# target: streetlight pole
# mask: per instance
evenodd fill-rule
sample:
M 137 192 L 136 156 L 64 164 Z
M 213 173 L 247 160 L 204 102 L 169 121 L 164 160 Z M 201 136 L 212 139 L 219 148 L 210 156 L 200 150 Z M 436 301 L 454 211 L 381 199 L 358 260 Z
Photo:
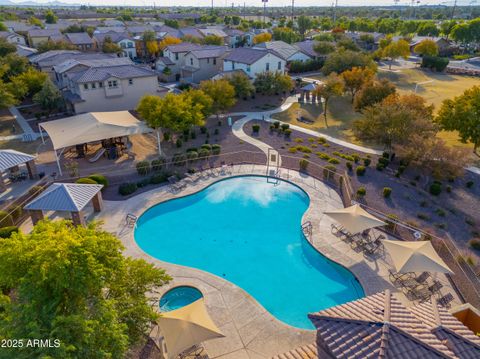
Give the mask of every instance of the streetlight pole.
M 263 19 L 263 23 L 265 27 L 266 21 L 266 3 L 269 1 L 267 0 L 262 0 L 262 1 L 264 5 Z

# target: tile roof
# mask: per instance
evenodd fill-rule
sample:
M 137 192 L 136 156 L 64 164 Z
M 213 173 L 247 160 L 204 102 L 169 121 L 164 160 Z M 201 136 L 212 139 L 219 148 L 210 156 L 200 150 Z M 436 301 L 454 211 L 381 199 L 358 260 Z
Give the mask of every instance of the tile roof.
M 228 48 L 227 46 L 201 46 L 203 47 L 190 51 L 189 53 L 193 54 L 196 58 L 200 59 L 207 58 L 214 58 L 219 57 L 223 55 L 227 52 Z
M 374 353 L 378 356 L 397 357 L 410 352 L 420 354 L 416 357 L 435 358 L 446 358 L 451 357 L 453 353 L 437 338 L 405 307 L 390 292 L 386 291 L 315 313 L 309 315 L 324 343 L 334 355 L 343 358 L 348 358 L 366 354 L 366 352 Z
M 74 59 L 78 61 L 83 60 L 95 60 L 106 60 L 114 58 L 117 58 L 116 54 L 94 53 L 84 53 L 77 51 L 69 51 L 61 53 L 55 54 L 44 58 L 39 56 L 43 54 L 32 56 L 30 61 L 36 64 L 40 67 L 54 67 L 60 65 L 66 61 Z
M 169 59 L 171 58 L 165 57 L 159 57 L 158 56 L 157 61 L 163 62 L 162 63 L 167 66 L 171 66 L 175 64 L 172 60 Z
M 256 45 L 254 48 L 262 48 L 267 49 L 273 51 L 285 60 L 287 60 L 292 56 L 300 51 L 298 48 L 291 45 L 283 41 L 269 41 L 271 42 L 267 42 Z
M 28 31 L 28 35 L 31 37 L 43 37 L 60 36 L 62 35 L 60 31 L 57 29 L 33 29 Z
M 246 32 L 236 29 L 226 29 L 225 32 L 228 36 L 243 36 L 245 33 Z
M 37 49 L 31 48 L 30 47 L 18 44 L 16 44 L 17 49 L 16 53 L 20 56 L 28 57 L 33 55 L 37 53 L 38 51 Z
M 297 348 L 286 353 L 280 354 L 273 357 L 272 359 L 312 359 L 327 358 L 327 354 L 321 355 L 322 352 L 320 348 L 319 349 L 315 343 L 309 345 Z
M 66 33 L 64 34 L 67 39 L 73 44 L 76 45 L 80 45 L 89 44 L 89 45 L 93 44 L 93 40 L 92 39 L 87 33 L 83 32 L 79 33 Z
M 228 36 L 223 30 L 216 28 L 199 28 L 201 29 L 197 29 L 205 36 L 212 35 L 224 38 Z
M 10 168 L 27 162 L 36 158 L 34 156 L 14 150 L 8 149 L 6 150 L 0 150 L 0 171 L 4 171 Z
M 204 36 L 204 34 L 199 31 L 199 29 L 192 27 L 184 27 L 186 28 L 181 28 L 178 30 L 179 32 L 180 37 L 189 36 L 195 37 L 198 38 L 203 38 Z
M 55 72 L 60 73 L 70 70 L 78 65 L 82 65 L 88 67 L 103 67 L 123 65 L 128 65 L 133 64 L 130 58 L 126 57 L 103 57 L 99 58 L 95 57 L 87 57 L 85 58 L 69 59 L 54 67 Z
M 181 43 L 167 46 L 165 49 L 173 53 L 175 53 L 188 52 L 196 49 L 201 48 L 201 45 L 196 44 L 187 42 L 183 42 L 185 43 Z
M 50 186 L 42 193 L 23 208 L 30 210 L 59 211 L 80 212 L 88 203 L 103 187 L 103 185 L 68 183 L 55 183 Z
M 229 55 L 224 60 L 247 64 L 251 65 L 265 56 L 269 53 L 269 51 L 257 49 L 249 48 L 237 48 L 232 50 Z
M 115 77 L 121 79 L 135 78 L 144 77 L 156 76 L 155 72 L 151 70 L 144 67 L 133 65 L 120 65 L 118 66 L 108 66 L 104 67 L 90 68 L 86 70 L 71 74 L 72 81 L 79 83 L 85 83 L 97 81 L 104 81 L 111 77 Z
M 307 55 L 313 57 L 318 57 L 318 54 L 314 51 L 313 47 L 315 43 L 315 41 L 311 40 L 305 40 L 307 41 L 298 42 L 293 44 L 293 46 L 298 48 L 301 51 Z

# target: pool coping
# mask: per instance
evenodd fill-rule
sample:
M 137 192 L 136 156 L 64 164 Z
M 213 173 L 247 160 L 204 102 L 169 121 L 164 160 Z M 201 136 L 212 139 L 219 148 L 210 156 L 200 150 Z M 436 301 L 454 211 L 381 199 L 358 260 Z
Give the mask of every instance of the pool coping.
M 139 216 L 154 205 L 170 200 L 196 193 L 219 181 L 235 177 L 249 175 L 266 177 L 267 165 L 232 165 L 232 173 L 198 181 L 178 193 L 171 193 L 168 186 L 159 187 L 130 198 L 120 203 L 116 201 L 105 201 L 105 210 L 95 218 L 103 221 L 102 228 L 117 235 L 125 247 L 124 254 L 137 258 L 142 258 L 155 265 L 165 269 L 174 279 L 168 284 L 158 289 L 159 298 L 168 290 L 181 285 L 194 286 L 202 292 L 209 312 L 226 337 L 204 343 L 210 358 L 267 358 L 289 350 L 293 347 L 302 346 L 314 342 L 316 335 L 314 330 L 299 329 L 280 321 L 271 314 L 253 297 L 244 290 L 227 280 L 208 272 L 159 260 L 145 253 L 136 243 L 133 229 L 125 225 L 125 217 L 128 212 Z M 330 225 L 334 222 L 322 212 L 344 207 L 342 201 L 338 193 L 328 185 L 306 174 L 291 170 L 282 169 L 279 177 L 302 189 L 310 199 L 309 204 L 302 217 L 302 224 L 309 220 L 313 225 L 313 234 L 308 242 L 324 256 L 349 270 L 357 279 L 363 289 L 366 296 L 388 289 L 397 292 L 388 279 L 388 269 L 391 265 L 387 258 L 370 261 L 361 253 L 357 253 L 330 232 Z

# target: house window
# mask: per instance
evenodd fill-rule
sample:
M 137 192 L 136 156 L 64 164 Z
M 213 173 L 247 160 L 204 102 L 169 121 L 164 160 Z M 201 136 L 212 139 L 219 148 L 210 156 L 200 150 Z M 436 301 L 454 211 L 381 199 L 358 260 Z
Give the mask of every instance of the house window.
M 208 57 L 207 59 L 207 64 L 209 64 L 210 63 L 210 59 Z
M 266 71 L 269 71 L 270 67 L 269 68 L 269 63 L 266 63 Z
M 190 58 L 190 63 L 193 67 L 193 58 Z
M 133 48 L 133 43 L 129 42 L 128 44 L 128 48 Z
M 100 89 L 101 88 L 103 87 L 103 82 L 99 82 L 98 84 Z
M 92 89 L 96 89 L 96 83 L 92 83 L 91 86 Z
M 232 70 L 236 69 L 235 68 L 235 63 L 236 62 L 232 61 Z
M 281 70 L 281 61 L 279 61 L 278 64 L 278 70 Z
M 178 53 L 175 53 L 175 60 L 179 60 L 179 58 Z
M 113 81 L 108 81 L 108 87 L 111 88 L 116 88 L 117 86 L 117 81 L 115 80 L 111 80 Z
M 133 85 L 133 79 L 129 79 L 128 81 L 129 85 Z
M 84 86 L 83 84 L 84 90 L 88 90 L 88 84 L 84 84 Z
M 251 68 L 250 69 L 250 65 L 247 65 L 247 69 L 246 67 L 247 72 L 250 72 Z
M 121 43 L 121 48 L 124 49 L 126 48 L 125 43 Z
M 215 58 L 213 58 L 213 65 L 216 65 L 217 63 L 217 59 Z

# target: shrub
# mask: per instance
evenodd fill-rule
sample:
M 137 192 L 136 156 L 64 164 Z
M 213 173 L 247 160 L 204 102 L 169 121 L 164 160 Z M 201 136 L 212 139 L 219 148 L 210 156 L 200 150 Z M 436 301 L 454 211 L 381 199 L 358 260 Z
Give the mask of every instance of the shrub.
M 442 189 L 441 184 L 439 182 L 435 182 L 430 185 L 429 190 L 430 194 L 437 196 L 441 193 Z
M 369 158 L 364 158 L 363 160 L 364 166 L 368 167 L 371 163 L 371 159 Z
M 393 214 L 388 214 L 385 222 L 387 223 L 387 226 L 386 226 L 389 231 L 394 231 L 396 222 L 399 219 L 397 215 Z
M 181 148 L 183 144 L 183 143 L 182 139 L 178 138 L 176 141 L 176 146 L 177 148 Z
M 351 156 L 356 164 L 357 163 L 360 161 L 360 155 L 356 153 L 352 153 L 354 154 L 351 154 Z
M 319 158 L 323 160 L 327 160 L 327 161 L 331 158 L 327 153 L 321 152 L 316 152 L 316 154 Z
M 422 220 L 429 221 L 430 219 L 430 218 L 427 214 L 423 213 L 417 213 L 417 218 L 421 219 Z
M 270 131 L 272 131 L 276 130 L 275 126 L 272 124 L 271 123 L 269 127 Z
M 366 168 L 365 167 L 360 165 L 356 168 L 356 172 L 357 176 L 363 176 L 365 174 L 366 170 Z
M 289 138 L 291 136 L 292 130 L 289 129 L 285 129 L 284 131 L 285 137 Z
M 16 226 L 8 226 L 0 228 L 0 238 L 8 238 L 10 237 L 12 233 L 17 233 L 19 232 L 19 228 Z
M 382 193 L 384 198 L 388 198 L 390 197 L 392 192 L 392 188 L 388 187 L 384 187 Z
M 167 181 L 168 177 L 168 174 L 164 173 L 160 174 L 157 174 L 150 177 L 150 183 L 153 184 L 159 184 Z
M 31 196 L 40 194 L 43 190 L 43 187 L 41 186 L 35 185 L 37 186 L 33 186 L 28 190 L 28 194 Z
M 137 184 L 135 183 L 124 183 L 119 186 L 119 194 L 123 196 L 125 196 L 129 195 L 133 193 L 137 190 Z
M 452 186 L 448 185 L 446 187 L 446 191 L 447 193 L 451 193 L 452 191 Z
M 146 175 L 150 172 L 151 168 L 150 167 L 150 163 L 147 161 L 141 161 L 136 164 L 137 173 L 140 175 Z
M 366 195 L 366 191 L 365 187 L 359 187 L 356 193 L 358 197 L 364 197 Z
M 137 188 L 141 188 L 146 186 L 150 184 L 150 179 L 148 178 L 146 178 L 141 180 L 136 183 Z
M 279 129 L 280 127 L 280 123 L 279 121 L 275 121 L 274 120 L 273 125 L 275 129 Z
M 187 160 L 192 161 L 193 161 L 199 158 L 198 152 L 194 151 L 190 151 L 186 153 L 186 156 Z
M 466 187 L 469 188 L 473 187 L 474 183 L 471 179 L 470 181 L 466 182 Z
M 449 60 L 446 58 L 441 57 L 424 55 L 422 58 L 422 62 L 421 67 L 426 68 L 427 68 L 440 72 L 444 71 L 447 66 L 448 66 Z
M 294 142 L 299 143 L 303 143 L 303 139 L 301 138 L 296 138 L 295 137 Z
M 252 128 L 253 133 L 259 133 L 260 129 L 260 125 L 258 124 L 254 124 L 253 123 Z
M 299 162 L 299 166 L 301 171 L 306 171 L 309 163 L 308 162 L 306 159 L 301 159 Z
M 202 147 L 198 152 L 198 157 L 201 158 L 206 158 L 210 156 L 210 150 L 207 149 Z
M 328 163 L 333 164 L 339 164 L 340 162 L 338 159 L 334 158 L 330 158 L 328 161 Z
M 479 250 L 480 252 L 480 238 L 471 238 L 468 243 L 470 247 L 476 250 Z M 7 228 L 9 228 L 8 226 Z M 0 230 L 1 232 L 1 228 Z
M 203 127 L 200 127 L 200 130 L 201 134 L 206 134 L 207 132 L 207 128 L 205 126 L 201 126 Z
M 80 178 L 78 179 L 77 179 L 75 183 L 80 184 L 99 184 L 96 181 L 90 178 Z
M 385 151 L 382 153 L 382 158 L 389 159 L 390 157 L 389 153 Z
M 386 167 L 382 164 L 380 163 L 377 163 L 376 168 L 378 171 L 384 171 L 382 170 Z
M 212 154 L 215 155 L 219 155 L 221 151 L 221 145 L 217 144 L 213 144 L 215 145 L 212 145 Z
M 162 157 L 160 157 L 160 158 L 152 160 L 151 163 L 151 167 L 152 171 L 156 172 L 161 171 L 166 162 L 166 159 Z
M 293 153 L 291 154 L 297 153 L 297 148 L 295 147 L 290 147 L 288 150 L 289 153 Z
M 98 174 L 93 174 L 89 176 L 88 177 L 88 178 L 94 180 L 95 182 L 104 186 L 105 189 L 108 185 L 109 184 L 107 179 L 104 175 Z
M 186 160 L 186 155 L 181 153 L 177 153 L 179 154 L 175 154 L 172 159 L 173 164 L 177 166 L 181 166 L 185 164 Z
M 212 150 L 212 145 L 208 144 L 203 144 L 201 147 L 201 149 L 206 149 L 210 151 Z
M 325 144 L 326 143 L 326 139 L 323 137 L 319 137 L 317 140 L 317 142 L 321 144 Z
M 382 166 L 387 167 L 390 161 L 387 158 L 381 157 L 378 159 L 378 163 L 384 165 Z
M 305 153 L 311 153 L 312 151 L 309 147 L 300 145 L 297 145 L 296 148 L 299 151 Z
M 353 167 L 352 163 L 348 161 L 345 163 L 348 170 L 351 171 Z
M 435 212 L 438 216 L 443 217 L 447 216 L 446 215 L 446 213 L 443 209 L 439 208 L 435 210 Z
M 284 130 L 284 132 L 289 129 L 289 124 L 288 124 L 285 123 L 281 124 L 281 128 L 283 132 Z

